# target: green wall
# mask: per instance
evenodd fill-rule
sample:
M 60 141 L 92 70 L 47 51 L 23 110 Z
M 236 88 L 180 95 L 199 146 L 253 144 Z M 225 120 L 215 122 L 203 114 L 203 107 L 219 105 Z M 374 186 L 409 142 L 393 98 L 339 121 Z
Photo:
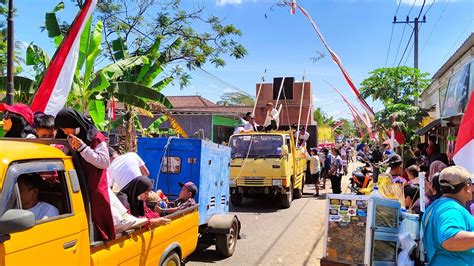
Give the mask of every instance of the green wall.
M 229 118 L 217 115 L 212 115 L 211 135 L 211 140 L 215 139 L 214 138 L 214 125 L 222 126 L 235 127 L 238 122 L 238 120 L 237 119 Z

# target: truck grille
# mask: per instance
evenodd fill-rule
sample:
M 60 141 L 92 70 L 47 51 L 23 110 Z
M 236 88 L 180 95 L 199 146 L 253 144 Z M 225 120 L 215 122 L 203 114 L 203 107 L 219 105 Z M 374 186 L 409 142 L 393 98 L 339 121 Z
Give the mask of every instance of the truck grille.
M 271 179 L 266 179 L 262 177 L 246 177 L 242 178 L 239 178 L 237 181 L 237 186 L 272 186 Z

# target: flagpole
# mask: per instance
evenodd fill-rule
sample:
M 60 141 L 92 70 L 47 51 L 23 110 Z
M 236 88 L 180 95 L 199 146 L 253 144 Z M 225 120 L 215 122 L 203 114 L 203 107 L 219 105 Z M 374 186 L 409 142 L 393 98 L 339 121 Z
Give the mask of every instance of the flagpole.
M 7 85 L 6 87 L 7 91 L 6 100 L 8 105 L 12 105 L 14 102 L 14 64 L 13 60 L 14 52 L 14 31 L 13 0 L 9 0 L 8 7 L 8 28 L 7 51 Z
M 265 82 L 265 76 L 267 69 L 265 69 L 263 75 L 262 73 L 262 77 L 261 81 L 262 80 L 259 86 L 259 88 L 256 96 L 255 103 L 253 108 L 252 115 L 255 115 L 256 108 L 256 104 L 257 105 L 261 90 L 262 87 L 264 82 Z
M 301 120 L 302 108 L 303 101 L 305 89 L 305 70 L 304 70 L 302 86 L 302 90 L 300 100 L 300 105 L 299 112 L 298 123 L 297 132 L 296 136 L 299 136 Z

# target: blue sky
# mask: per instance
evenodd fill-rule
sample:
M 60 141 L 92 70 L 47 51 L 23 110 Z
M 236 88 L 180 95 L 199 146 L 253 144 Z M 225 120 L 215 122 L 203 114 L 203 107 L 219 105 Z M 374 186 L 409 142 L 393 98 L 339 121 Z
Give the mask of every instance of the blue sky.
M 267 69 L 266 78 L 269 82 L 274 76 L 292 76 L 300 80 L 306 70 L 306 80 L 312 81 L 314 106 L 321 107 L 329 114 L 338 117 L 350 117 L 349 111 L 341 99 L 332 90 L 326 81 L 335 85 L 348 97 L 356 102 L 339 69 L 333 62 L 308 21 L 299 11 L 291 15 L 288 8 L 272 7 L 278 0 L 208 0 L 203 2 L 206 6 L 206 13 L 224 18 L 226 23 L 232 23 L 243 32 L 243 36 L 237 39 L 248 49 L 249 53 L 244 59 L 238 60 L 227 58 L 227 65 L 223 68 L 216 69 L 210 64 L 203 68 L 223 80 L 223 82 L 199 71 L 190 74 L 194 77 L 190 86 L 182 90 L 172 85 L 164 90 L 165 95 L 200 95 L 216 102 L 223 93 L 232 90 L 233 86 L 255 95 L 255 85 L 261 78 L 263 71 Z M 385 66 L 389 67 L 398 65 L 412 29 L 399 23 L 394 26 L 390 52 L 386 61 L 392 27 L 392 20 L 400 0 L 297 0 L 310 14 L 322 32 L 330 46 L 339 56 L 357 87 L 371 70 Z M 419 66 L 422 71 L 434 74 L 439 68 L 469 35 L 474 30 L 474 0 L 427 0 L 422 15 L 429 9 L 426 15 L 427 22 L 421 26 L 419 38 Z M 15 0 L 18 15 L 16 19 L 15 38 L 20 41 L 29 42 L 33 41 L 53 53 L 55 47 L 39 27 L 44 23 L 44 13 L 52 9 L 59 1 L 33 0 Z M 403 20 L 409 13 L 413 5 L 409 18 L 413 18 L 419 13 L 423 0 L 409 0 L 401 0 L 397 15 L 399 20 Z M 71 19 L 77 10 L 70 1 L 65 1 L 66 7 L 62 14 L 63 20 Z M 401 64 L 413 66 L 413 51 L 410 44 Z M 313 63 L 309 58 L 316 56 L 318 51 L 326 55 L 320 62 Z M 182 0 L 188 8 L 192 8 L 192 0 Z M 382 107 L 380 103 L 369 102 L 376 110 Z

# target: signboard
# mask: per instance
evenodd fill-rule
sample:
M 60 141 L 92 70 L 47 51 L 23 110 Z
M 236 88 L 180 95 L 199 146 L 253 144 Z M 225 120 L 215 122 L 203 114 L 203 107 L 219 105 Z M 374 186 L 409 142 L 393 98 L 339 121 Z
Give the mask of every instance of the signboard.
M 448 84 L 444 101 L 442 112 L 442 117 L 449 117 L 458 115 L 463 113 L 466 106 L 468 100 L 470 67 L 471 63 L 468 63 L 455 73 L 451 77 Z
M 325 254 L 322 255 L 327 259 L 334 261 L 346 262 L 352 264 L 363 264 L 366 262 L 367 228 L 367 223 L 370 222 L 370 217 L 368 221 L 369 200 L 368 197 L 335 195 L 328 198 L 326 230 Z

